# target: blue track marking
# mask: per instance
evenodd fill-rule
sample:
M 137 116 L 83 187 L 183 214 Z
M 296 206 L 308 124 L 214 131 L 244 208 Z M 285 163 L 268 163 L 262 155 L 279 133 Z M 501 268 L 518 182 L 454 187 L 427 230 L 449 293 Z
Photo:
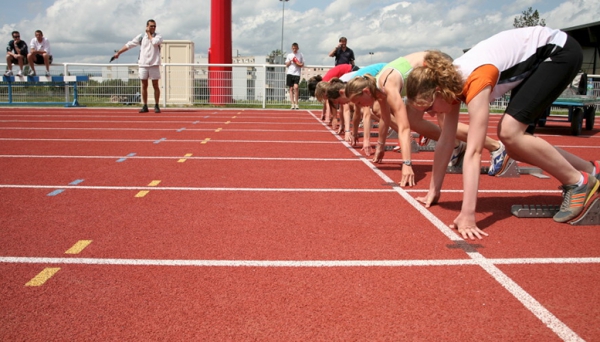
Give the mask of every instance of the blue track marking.
M 128 159 L 126 158 L 132 157 L 136 155 L 136 153 L 131 153 L 129 154 L 125 157 L 119 159 L 115 162 L 122 162 L 126 160 Z
M 166 140 L 166 138 L 161 138 L 161 139 L 154 142 L 154 144 L 159 144 L 161 142 Z
M 182 129 L 181 127 L 178 131 L 177 129 L 177 132 L 181 132 L 185 130 L 186 129 L 184 126 Z
M 55 196 L 65 191 L 65 189 L 57 189 L 47 194 L 47 196 Z M 85 180 L 83 179 L 78 179 L 68 184 L 71 185 L 77 185 L 83 182 Z
M 47 196 L 55 196 L 63 192 L 65 190 L 63 189 L 59 189 L 52 191 L 53 192 L 47 194 Z

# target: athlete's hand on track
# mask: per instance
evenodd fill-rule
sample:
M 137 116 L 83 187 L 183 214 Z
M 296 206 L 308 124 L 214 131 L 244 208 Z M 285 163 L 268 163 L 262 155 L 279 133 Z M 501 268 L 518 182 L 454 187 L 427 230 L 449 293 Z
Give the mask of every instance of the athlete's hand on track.
M 385 152 L 384 146 L 378 144 L 376 148 L 375 153 L 372 160 L 373 163 L 381 163 L 382 160 L 384 156 Z
M 411 187 L 415 185 L 414 173 L 412 169 L 412 166 L 404 165 L 402 167 L 402 178 L 399 184 L 399 185 L 403 187 L 406 186 L 410 186 Z
M 356 138 L 354 136 L 352 132 L 345 132 L 345 141 L 349 143 L 351 146 L 355 146 L 356 142 Z
M 474 217 L 470 218 L 464 217 L 462 213 L 454 220 L 454 223 L 449 226 L 452 229 L 457 229 L 461 235 L 463 239 L 467 239 L 475 240 L 475 237 L 482 240 L 482 235 L 487 236 L 489 235 L 477 227 Z
M 422 203 L 427 208 L 431 207 L 430 206 L 438 203 L 440 197 L 440 193 L 435 193 L 431 190 L 429 190 L 426 196 L 418 197 L 417 196 L 416 200 Z
M 373 153 L 372 146 L 371 148 L 370 144 L 363 144 L 363 146 L 361 150 L 364 151 L 365 155 L 368 157 Z

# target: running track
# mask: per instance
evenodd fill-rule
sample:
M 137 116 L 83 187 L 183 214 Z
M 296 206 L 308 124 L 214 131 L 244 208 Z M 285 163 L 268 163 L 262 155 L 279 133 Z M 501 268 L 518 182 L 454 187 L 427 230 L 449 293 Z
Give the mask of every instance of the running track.
M 557 180 L 522 176 L 516 180 L 481 176 L 478 223 L 491 236 L 479 241 L 465 241 L 447 227 L 460 209 L 462 175 L 447 175 L 441 204 L 427 210 L 414 200 L 428 188 L 433 152 L 422 152 L 413 156 L 418 185 L 404 189 L 394 185 L 400 178 L 399 155 L 389 151 L 383 164 L 375 165 L 338 137 L 318 119 L 319 111 L 259 110 L 164 110 L 162 114 L 138 114 L 135 110 L 1 108 L 0 123 L 0 341 L 82 340 L 347 341 L 482 341 L 600 341 L 600 227 L 574 227 L 544 219 L 518 219 L 510 215 L 511 204 L 561 204 Z M 551 123 L 535 132 L 550 141 L 587 159 L 600 159 L 600 130 L 586 131 L 579 137 L 571 137 L 565 123 Z

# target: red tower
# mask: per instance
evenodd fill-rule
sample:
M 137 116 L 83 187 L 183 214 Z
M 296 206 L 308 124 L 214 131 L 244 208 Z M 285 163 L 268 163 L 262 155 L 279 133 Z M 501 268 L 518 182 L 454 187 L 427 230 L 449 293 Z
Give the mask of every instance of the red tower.
M 211 36 L 210 47 L 208 53 L 208 60 L 209 64 L 232 64 L 232 35 L 231 31 L 232 23 L 232 0 L 211 0 Z M 231 67 L 209 66 L 208 81 L 210 92 L 210 104 L 224 104 L 231 103 L 232 97 Z

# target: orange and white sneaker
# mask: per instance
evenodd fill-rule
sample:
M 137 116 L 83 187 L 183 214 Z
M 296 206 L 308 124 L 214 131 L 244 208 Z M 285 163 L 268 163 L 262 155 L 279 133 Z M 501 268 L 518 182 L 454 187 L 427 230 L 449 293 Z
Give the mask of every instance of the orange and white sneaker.
M 553 217 L 554 221 L 562 223 L 575 219 L 582 213 L 585 211 L 591 202 L 591 199 L 597 194 L 600 183 L 593 175 L 583 172 L 584 182 L 580 187 L 575 184 L 571 185 L 563 185 L 558 188 L 563 190 L 563 202 L 558 212 Z

